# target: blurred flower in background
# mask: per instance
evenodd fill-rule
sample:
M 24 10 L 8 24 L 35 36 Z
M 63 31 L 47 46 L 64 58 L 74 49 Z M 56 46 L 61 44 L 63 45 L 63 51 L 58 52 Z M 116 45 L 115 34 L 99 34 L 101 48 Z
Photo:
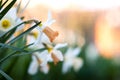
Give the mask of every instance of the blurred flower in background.
M 68 71 L 73 67 L 76 72 L 83 66 L 83 60 L 80 58 L 76 56 L 78 56 L 80 52 L 80 48 L 79 47 L 77 48 L 69 48 L 65 54 L 64 55 L 64 60 L 62 70 L 63 74 L 68 73 L 66 72 L 70 72 Z
M 48 70 L 47 60 L 48 62 L 47 55 L 48 54 L 42 53 L 37 53 L 37 52 L 33 54 L 32 57 L 32 61 L 28 70 L 28 73 L 32 75 L 35 75 L 37 73 L 38 69 L 38 68 L 45 73 L 48 73 L 49 69 Z
M 88 62 L 90 62 L 90 64 L 95 63 L 93 62 L 97 62 L 96 61 L 100 54 L 99 54 L 98 50 L 95 45 L 96 44 L 90 43 L 87 47 L 85 53 L 86 51 L 86 57 Z

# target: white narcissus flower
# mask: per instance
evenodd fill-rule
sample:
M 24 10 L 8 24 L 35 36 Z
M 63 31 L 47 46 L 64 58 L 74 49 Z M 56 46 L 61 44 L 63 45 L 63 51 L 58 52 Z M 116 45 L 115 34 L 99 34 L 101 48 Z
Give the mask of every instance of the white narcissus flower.
M 40 48 L 43 47 L 42 43 L 49 43 L 49 44 L 58 36 L 58 32 L 53 31 L 51 28 L 47 27 L 48 26 L 49 26 L 54 22 L 56 21 L 52 19 L 51 14 L 52 13 L 48 12 L 48 18 L 46 22 L 42 24 L 41 24 L 37 27 L 31 31 L 27 37 L 27 42 L 28 44 L 33 43 L 35 44 L 31 46 L 34 47 L 36 46 L 36 48 Z
M 55 65 L 56 64 L 60 61 L 63 61 L 63 56 L 61 51 L 57 49 L 67 46 L 67 43 L 63 43 L 65 44 L 58 44 L 54 47 L 51 46 L 47 44 L 44 44 L 47 49 L 48 50 L 46 50 L 42 52 L 45 53 L 47 52 L 45 51 L 47 51 L 48 55 L 48 61 L 51 61 L 49 62 L 53 61 Z
M 47 63 L 48 61 L 47 56 L 49 56 L 45 53 L 41 53 L 35 52 L 37 53 L 33 53 L 32 57 L 32 61 L 29 67 L 28 72 L 29 74 L 33 75 L 37 73 L 39 67 L 40 69 L 40 70 L 44 72 L 45 73 L 47 73 L 49 69 L 50 68 L 47 68 Z M 46 68 L 47 70 L 45 71 L 44 69 Z M 44 66 L 45 68 L 43 68 Z
M 51 44 L 51 42 L 58 36 L 58 32 L 53 31 L 51 28 L 50 28 L 46 26 L 50 26 L 54 21 L 55 23 L 55 20 L 53 20 L 50 12 L 48 12 L 48 18 L 46 22 L 42 24 L 41 24 L 30 32 L 27 37 L 27 44 L 35 43 L 28 48 L 32 48 L 37 49 L 44 48 L 46 47 L 41 43 L 50 44 Z M 58 53 L 60 57 L 61 56 L 62 56 L 61 52 L 56 50 L 52 50 L 54 51 L 50 50 L 52 51 L 51 55 L 50 55 L 54 60 L 55 63 L 59 62 L 55 60 L 60 60 L 60 62 L 62 58 L 58 59 L 57 59 L 56 55 L 57 56 Z
M 55 65 L 56 64 L 60 61 L 63 61 L 63 56 L 60 50 L 57 49 L 67 46 L 66 42 L 65 44 L 58 44 L 54 47 L 50 46 L 49 45 L 44 43 L 44 47 L 47 49 L 40 53 L 39 52 L 33 53 L 32 57 L 32 61 L 29 68 L 28 73 L 32 75 L 36 73 L 38 71 L 38 67 L 40 67 L 40 70 L 46 74 L 48 73 L 49 69 L 48 65 L 46 64 L 49 62 L 54 61 Z
M 11 29 L 22 22 L 22 21 L 19 17 L 18 19 L 17 13 L 17 9 L 15 8 L 11 8 L 7 13 L 0 21 L 0 31 L 5 32 Z M 23 27 L 23 25 L 20 26 Z M 19 27 L 19 29 L 20 29 L 20 28 Z
M 83 60 L 80 58 L 76 56 L 78 56 L 80 52 L 80 48 L 74 48 L 76 49 L 70 48 L 69 48 L 64 56 L 64 60 L 62 70 L 63 73 L 67 73 L 71 68 L 72 66 L 76 72 L 77 71 L 81 68 L 83 64 Z
M 49 27 L 49 26 L 56 21 L 53 19 L 52 18 L 51 12 L 48 12 L 48 18 L 46 22 L 42 24 L 42 23 L 36 28 L 44 34 L 47 35 L 47 36 L 52 43 L 54 39 L 58 36 L 58 32 L 53 30 Z M 40 41 L 40 36 L 39 39 Z
M 50 13 L 48 13 L 48 17 L 47 21 L 43 24 L 40 24 L 40 26 L 35 28 L 35 29 L 32 30 L 28 36 L 28 44 L 33 43 L 35 44 L 31 46 L 35 48 L 46 48 L 46 50 L 45 50 L 41 53 L 33 53 L 32 60 L 32 61 L 29 68 L 28 73 L 31 74 L 35 74 L 37 71 L 39 66 L 41 68 L 39 69 L 45 73 L 48 73 L 49 69 L 48 65 L 46 64 L 50 61 L 54 61 L 55 65 L 56 64 L 60 61 L 63 61 L 63 56 L 61 51 L 57 49 L 67 46 L 66 45 L 68 44 L 64 43 L 66 44 L 58 44 L 54 47 L 50 45 L 47 44 L 51 44 L 52 41 L 58 36 L 58 32 L 53 31 L 52 29 L 47 26 L 49 26 L 56 20 L 53 20 Z M 34 68 L 36 69 L 33 69 Z

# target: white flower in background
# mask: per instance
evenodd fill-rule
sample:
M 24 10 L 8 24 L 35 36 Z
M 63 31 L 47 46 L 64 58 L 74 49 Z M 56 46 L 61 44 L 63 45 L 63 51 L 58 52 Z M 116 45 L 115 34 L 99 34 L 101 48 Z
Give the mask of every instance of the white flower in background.
M 86 50 L 85 54 L 86 52 L 86 57 L 88 61 L 88 62 L 92 63 L 96 61 L 96 60 L 99 56 L 98 50 L 97 50 L 96 46 L 92 43 L 91 43 L 87 46 Z
M 45 53 L 41 53 L 35 52 L 37 53 L 33 53 L 32 57 L 32 61 L 29 67 L 28 72 L 29 74 L 33 75 L 37 73 L 38 69 L 39 69 L 45 73 L 46 73 L 50 70 L 49 69 L 47 66 L 48 59 L 47 58 L 48 55 Z
M 11 8 L 8 12 L 0 21 L 0 31 L 5 32 L 11 29 L 22 22 L 20 18 L 18 18 L 17 13 L 17 9 L 15 8 Z M 16 21 L 16 19 L 17 19 L 17 20 Z M 23 26 L 23 25 L 22 24 L 22 26 Z
M 48 61 L 53 61 L 55 65 L 56 64 L 60 61 L 63 61 L 63 57 L 62 52 L 58 49 L 66 46 L 67 46 L 67 43 L 63 43 L 65 44 L 58 44 L 54 47 L 50 46 L 52 45 L 44 44 L 44 45 L 47 50 L 43 51 L 43 53 L 48 53 Z
M 83 64 L 83 60 L 79 57 L 76 56 L 78 56 L 80 52 L 80 48 L 79 47 L 77 48 L 73 49 L 75 48 L 69 48 L 64 56 L 64 60 L 62 70 L 63 73 L 66 73 L 73 67 L 74 70 L 77 71 L 81 68 Z

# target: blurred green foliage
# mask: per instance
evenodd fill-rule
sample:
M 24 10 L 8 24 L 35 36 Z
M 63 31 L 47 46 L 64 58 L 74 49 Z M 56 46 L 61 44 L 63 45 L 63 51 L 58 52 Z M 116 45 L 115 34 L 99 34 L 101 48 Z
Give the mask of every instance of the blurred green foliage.
M 16 59 L 13 65 L 15 66 L 11 67 L 11 68 L 8 73 L 11 77 L 13 77 L 14 80 L 120 80 L 120 65 L 116 65 L 113 61 L 112 59 L 106 59 L 101 56 L 92 64 L 87 61 L 85 55 L 85 51 L 87 46 L 84 46 L 82 49 L 80 57 L 82 57 L 84 61 L 84 65 L 83 66 L 78 72 L 74 72 L 74 71 L 72 68 L 68 73 L 64 74 L 63 74 L 61 70 L 62 68 L 62 62 L 61 62 L 56 65 L 53 64 L 55 63 L 49 63 L 50 65 L 50 70 L 48 74 L 43 74 L 42 72 L 38 71 L 39 72 L 35 75 L 29 75 L 27 72 L 29 64 L 29 63 L 31 60 L 30 55 L 22 56 L 15 58 Z

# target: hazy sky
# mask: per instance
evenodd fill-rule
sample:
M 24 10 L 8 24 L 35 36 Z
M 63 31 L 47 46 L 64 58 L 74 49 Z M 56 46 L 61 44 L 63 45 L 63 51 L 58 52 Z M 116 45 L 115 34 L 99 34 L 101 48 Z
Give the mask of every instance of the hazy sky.
M 58 10 L 62 9 L 67 8 L 70 6 L 74 6 L 78 8 L 78 9 L 81 8 L 88 10 L 104 9 L 107 9 L 112 7 L 116 7 L 120 6 L 120 0 L 30 0 L 30 2 L 29 7 L 33 7 L 38 4 L 42 4 L 50 7 L 54 9 Z M 29 0 L 23 0 L 23 3 L 27 2 Z

